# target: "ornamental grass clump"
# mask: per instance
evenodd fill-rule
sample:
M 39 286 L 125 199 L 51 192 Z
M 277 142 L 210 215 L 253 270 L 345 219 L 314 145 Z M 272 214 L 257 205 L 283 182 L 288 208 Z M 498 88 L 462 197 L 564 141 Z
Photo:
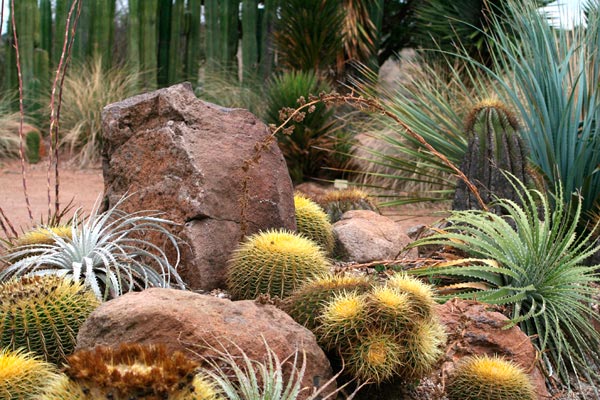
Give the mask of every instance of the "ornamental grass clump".
M 598 265 L 588 266 L 585 261 L 600 248 L 592 240 L 592 233 L 580 234 L 582 210 L 582 199 L 577 199 L 571 213 L 562 201 L 564 197 L 560 185 L 553 200 L 538 190 L 528 188 L 512 176 L 510 180 L 519 196 L 518 202 L 498 198 L 493 205 L 501 210 L 502 216 L 489 212 L 473 210 L 455 211 L 447 218 L 449 225 L 444 230 L 415 242 L 412 246 L 441 245 L 459 249 L 471 257 L 448 264 L 412 269 L 412 273 L 424 276 L 460 278 L 460 283 L 448 286 L 455 292 L 451 295 L 478 300 L 486 303 L 504 306 L 511 320 L 508 326 L 517 325 L 532 339 L 544 362 L 548 373 L 561 379 L 567 386 L 571 385 L 570 373 L 574 372 L 593 382 L 600 382 L 600 376 L 595 370 L 600 364 L 600 335 L 591 322 L 600 322 L 600 316 L 593 309 L 600 303 L 597 297 Z M 439 286 L 440 291 L 447 289 Z
M 52 233 L 53 242 L 12 247 L 0 260 L 6 266 L 0 273 L 0 281 L 26 275 L 57 275 L 71 278 L 76 281 L 80 281 L 90 288 L 99 299 L 106 300 L 134 290 L 141 290 L 148 287 L 170 287 L 173 278 L 177 287 L 184 288 L 184 284 L 176 270 L 179 260 L 179 250 L 177 239 L 167 228 L 175 223 L 158 217 L 158 214 L 142 211 L 130 213 L 122 212 L 119 208 L 127 197 L 121 199 L 106 211 L 100 213 L 97 206 L 88 218 L 82 218 L 78 210 L 72 219 L 70 236 Z M 165 244 L 170 246 L 176 255 L 175 264 L 168 258 L 165 250 L 144 238 L 159 235 L 165 239 Z

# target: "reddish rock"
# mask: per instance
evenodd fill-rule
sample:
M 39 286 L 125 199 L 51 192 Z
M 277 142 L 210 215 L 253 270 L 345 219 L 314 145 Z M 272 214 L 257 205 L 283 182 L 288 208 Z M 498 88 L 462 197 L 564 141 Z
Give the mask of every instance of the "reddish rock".
M 334 252 L 341 260 L 362 263 L 380 260 L 394 259 L 401 255 L 402 251 L 411 241 L 399 225 L 389 218 L 369 210 L 351 210 L 343 214 L 341 219 L 332 225 L 336 239 L 336 248 Z M 416 250 L 411 250 L 412 254 L 416 254 Z
M 313 334 L 275 306 L 260 304 L 253 301 L 232 301 L 186 291 L 158 288 L 153 288 L 140 292 L 131 292 L 103 304 L 93 312 L 80 329 L 77 339 L 77 350 L 91 348 L 96 345 L 117 346 L 121 343 L 132 342 L 145 344 L 162 343 L 172 350 L 180 350 L 194 359 L 215 354 L 208 347 L 220 349 L 224 348 L 235 355 L 239 355 L 238 345 L 251 359 L 261 362 L 265 360 L 265 341 L 282 361 L 299 349 L 306 356 L 306 369 L 303 381 L 304 386 L 312 388 L 315 382 L 322 384 L 333 377 L 329 361 L 317 343 Z
M 103 111 L 103 168 L 106 204 L 110 207 L 127 192 L 132 195 L 124 204 L 125 211 L 156 210 L 164 212 L 164 217 L 180 224 L 173 232 L 190 245 L 181 246 L 182 256 L 181 275 L 190 288 L 208 290 L 224 286 L 224 269 L 231 252 L 236 246 L 241 236 L 241 216 L 242 181 L 248 175 L 246 220 L 248 224 L 247 234 L 270 228 L 284 228 L 295 230 L 293 189 L 284 158 L 275 142 L 270 143 L 261 153 L 260 159 L 245 172 L 242 168 L 245 161 L 255 155 L 255 146 L 270 135 L 268 128 L 250 112 L 240 109 L 226 109 L 197 99 L 188 83 L 174 86 L 138 96 L 107 106 Z
M 547 399 L 551 398 L 546 388 L 544 377 L 538 367 L 537 353 L 528 336 L 516 326 L 509 329 L 503 329 L 510 320 L 501 313 L 487 310 L 488 305 L 476 302 L 455 299 L 438 306 L 437 310 L 441 323 L 445 325 L 448 336 L 446 355 L 446 359 L 442 367 L 443 373 L 451 373 L 457 361 L 466 356 L 475 355 L 497 355 L 514 362 L 528 372 L 535 387 L 539 399 Z

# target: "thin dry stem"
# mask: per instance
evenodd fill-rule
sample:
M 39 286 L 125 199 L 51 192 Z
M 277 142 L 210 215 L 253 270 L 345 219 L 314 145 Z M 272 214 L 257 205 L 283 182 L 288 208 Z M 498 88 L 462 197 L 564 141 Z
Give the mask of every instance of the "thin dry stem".
M 287 108 L 280 110 L 280 116 L 283 122 L 277 127 L 272 126 L 271 134 L 255 145 L 254 153 L 251 158 L 244 161 L 242 168 L 244 175 L 242 182 L 242 194 L 240 200 L 241 231 L 242 239 L 247 232 L 248 225 L 247 221 L 248 191 L 249 178 L 249 168 L 260 161 L 262 150 L 267 149 L 276 139 L 277 133 L 290 134 L 291 130 L 287 125 L 290 121 L 300 122 L 305 118 L 306 112 L 310 113 L 319 102 L 328 105 L 334 105 L 347 104 L 361 111 L 376 113 L 386 116 L 394 121 L 416 140 L 451 169 L 466 185 L 474 195 L 483 210 L 488 211 L 489 209 L 481 197 L 477 188 L 460 169 L 445 156 L 428 143 L 424 138 L 413 130 L 394 114 L 385 109 L 377 100 L 355 95 L 354 92 L 347 95 L 341 95 L 337 93 L 326 94 L 322 92 L 318 97 L 310 95 L 307 102 L 302 96 L 298 101 L 300 105 L 296 109 Z
M 51 216 L 51 185 L 50 172 L 54 164 L 55 182 L 55 208 L 54 215 L 59 215 L 60 206 L 59 197 L 60 178 L 59 173 L 58 140 L 59 128 L 60 110 L 62 103 L 62 90 L 67 69 L 70 61 L 77 25 L 81 11 L 81 1 L 77 0 L 73 0 L 67 18 L 65 29 L 62 51 L 52 87 L 50 105 L 50 149 L 49 154 L 50 160 L 48 168 L 47 177 L 48 215 Z M 77 13 L 71 27 L 71 19 L 75 10 L 75 6 L 77 6 Z M 56 93 L 58 88 L 58 101 L 55 105 Z M 68 34 L 71 29 L 71 35 Z
M 24 103 L 22 73 L 21 68 L 18 38 L 16 27 L 15 18 L 14 0 L 11 0 L 11 19 L 16 57 L 16 63 L 18 75 L 19 93 L 19 110 L 20 114 L 19 133 L 19 153 L 21 164 L 21 168 L 23 187 L 26 205 L 30 221 L 33 222 L 33 216 L 27 189 L 27 182 L 25 162 L 24 147 L 23 123 L 24 121 Z

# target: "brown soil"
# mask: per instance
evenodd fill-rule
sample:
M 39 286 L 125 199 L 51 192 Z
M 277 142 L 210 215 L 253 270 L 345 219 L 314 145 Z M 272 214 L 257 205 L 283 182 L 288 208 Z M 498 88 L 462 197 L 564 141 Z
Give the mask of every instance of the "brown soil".
M 18 232 L 32 226 L 42 219 L 46 219 L 48 214 L 48 162 L 43 162 L 33 165 L 26 164 L 26 176 L 27 190 L 33 217 L 33 222 L 29 217 L 24 194 L 20 160 L 1 160 L 0 165 L 0 206 L 9 220 Z M 59 170 L 59 198 L 62 208 L 72 199 L 75 208 L 82 208 L 85 213 L 90 213 L 95 203 L 103 195 L 103 181 L 102 172 L 99 166 L 93 168 L 81 169 L 63 162 Z M 439 212 L 440 207 L 412 207 L 406 206 L 395 210 L 383 209 L 384 213 L 398 222 L 405 231 L 417 225 L 433 223 L 442 217 Z M 50 188 L 52 196 L 51 210 L 54 210 L 54 175 L 51 171 L 52 182 Z M 4 233 L 0 230 L 0 237 L 5 237 Z
M 30 218 L 24 194 L 20 160 L 2 160 L 0 164 L 0 206 L 11 223 L 18 232 L 37 223 L 42 219 L 46 219 L 48 215 L 48 182 L 47 178 L 48 162 L 43 162 L 33 165 L 26 164 L 26 179 L 27 191 L 33 217 L 33 222 Z M 100 168 L 81 169 L 66 165 L 59 168 L 59 198 L 61 207 L 65 206 L 72 198 L 75 208 L 82 208 L 84 212 L 89 213 L 103 192 L 103 182 L 102 173 Z M 54 173 L 51 173 L 52 182 L 50 188 L 52 196 L 51 206 L 54 211 Z M 4 233 L 0 229 L 0 237 L 5 237 Z

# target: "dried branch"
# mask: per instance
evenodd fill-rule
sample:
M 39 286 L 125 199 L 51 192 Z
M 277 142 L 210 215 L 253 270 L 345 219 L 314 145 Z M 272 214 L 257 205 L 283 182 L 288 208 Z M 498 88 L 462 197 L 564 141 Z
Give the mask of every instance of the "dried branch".
M 280 111 L 280 118 L 283 122 L 278 126 L 271 125 L 271 134 L 255 145 L 255 150 L 252 157 L 244 161 L 242 168 L 245 174 L 242 183 L 242 193 L 239 201 L 240 207 L 240 221 L 242 238 L 247 232 L 248 225 L 247 221 L 248 189 L 250 177 L 248 172 L 251 166 L 260 161 L 262 151 L 270 146 L 276 139 L 277 133 L 290 134 L 293 130 L 293 126 L 287 126 L 291 122 L 302 122 L 308 113 L 312 113 L 319 102 L 328 105 L 336 105 L 347 104 L 358 110 L 383 115 L 393 120 L 413 138 L 450 168 L 465 184 L 474 195 L 483 210 L 488 211 L 489 209 L 481 197 L 479 191 L 463 172 L 443 154 L 438 151 L 425 140 L 421 135 L 414 131 L 396 115 L 389 111 L 376 99 L 359 96 L 353 92 L 347 95 L 341 95 L 337 93 L 322 93 L 318 96 L 309 96 L 308 102 L 303 96 L 298 101 L 300 106 L 296 108 L 285 108 Z
M 77 24 L 81 11 L 81 0 L 73 0 L 67 18 L 65 29 L 62 51 L 52 87 L 50 105 L 50 139 L 49 164 L 47 174 L 48 217 L 50 219 L 51 211 L 51 181 L 50 176 L 52 165 L 54 165 L 55 185 L 55 206 L 54 215 L 60 215 L 59 189 L 60 185 L 58 147 L 60 111 L 62 103 L 62 90 L 66 74 L 71 57 L 73 44 L 75 39 Z M 77 5 L 76 15 L 71 25 L 71 21 Z M 56 94 L 58 88 L 58 101 L 56 102 Z
M 19 153 L 21 164 L 21 170 L 24 193 L 26 205 L 30 221 L 33 222 L 33 217 L 27 187 L 27 182 L 25 162 L 23 126 L 24 118 L 24 105 L 23 84 L 19 50 L 18 37 L 15 20 L 14 0 L 11 0 L 11 19 L 16 57 L 16 63 L 18 75 L 19 93 L 19 110 L 20 114 L 19 133 Z

